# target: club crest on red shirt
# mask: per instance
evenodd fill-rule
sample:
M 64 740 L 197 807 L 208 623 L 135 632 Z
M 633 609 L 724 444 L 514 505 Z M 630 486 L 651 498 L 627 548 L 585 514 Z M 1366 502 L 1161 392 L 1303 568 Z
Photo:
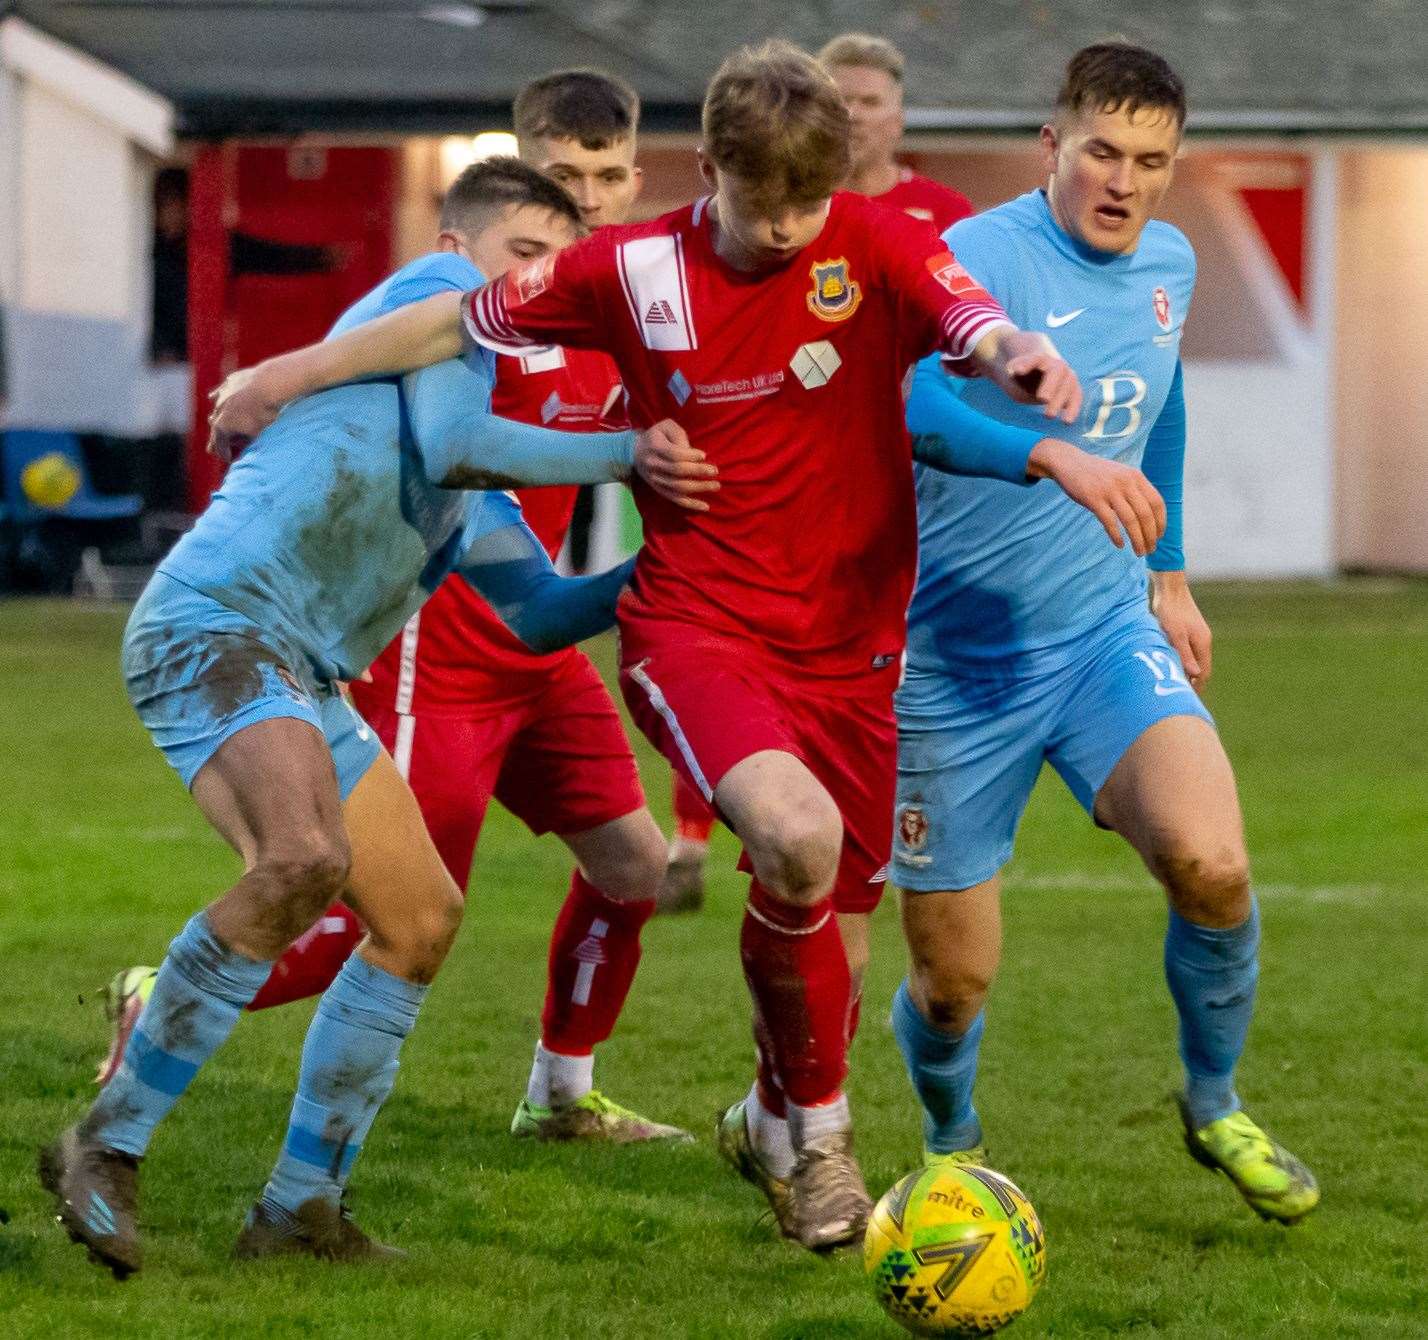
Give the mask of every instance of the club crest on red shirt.
M 1162 330 L 1167 332 L 1171 329 L 1172 319 L 1172 314 L 1170 298 L 1164 286 L 1157 286 L 1154 291 L 1152 300 L 1154 313 L 1157 323 Z
M 840 322 L 850 317 L 861 303 L 860 285 L 849 277 L 846 257 L 833 260 L 816 262 L 809 268 L 813 286 L 806 299 L 809 310 L 821 319 L 830 322 Z

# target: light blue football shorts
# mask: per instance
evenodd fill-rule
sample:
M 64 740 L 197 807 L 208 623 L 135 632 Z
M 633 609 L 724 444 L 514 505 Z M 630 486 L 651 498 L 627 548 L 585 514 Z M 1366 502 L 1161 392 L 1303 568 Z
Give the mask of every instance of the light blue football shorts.
M 1016 831 L 1044 761 L 1057 771 L 1089 815 L 1096 795 L 1122 756 L 1140 735 L 1161 719 L 1184 714 L 1214 721 L 1186 678 L 1181 662 L 1150 612 L 1136 611 L 1089 636 L 1079 656 L 1045 673 L 1013 678 L 911 672 L 898 695 L 898 777 L 892 874 L 897 885 L 913 891 L 959 890 L 983 882 L 997 873 L 1011 858 Z
M 381 752 L 380 741 L 333 684 L 318 683 L 306 658 L 279 635 L 269 632 L 243 614 L 161 572 L 154 576 L 133 609 L 125 631 L 121 662 L 128 696 L 149 734 L 188 788 L 202 767 L 226 740 L 243 728 L 271 718 L 287 717 L 309 722 L 322 733 L 333 756 L 341 796 L 344 801 Z

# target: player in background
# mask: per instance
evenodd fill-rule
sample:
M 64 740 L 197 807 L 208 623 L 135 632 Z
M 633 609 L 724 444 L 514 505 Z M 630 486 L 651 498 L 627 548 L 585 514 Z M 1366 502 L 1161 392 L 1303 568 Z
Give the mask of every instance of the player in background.
M 852 31 L 831 39 L 816 55 L 841 92 L 850 117 L 850 170 L 843 186 L 929 223 L 939 236 L 955 222 L 974 213 L 971 204 L 962 194 L 899 163 L 895 157 L 904 133 L 903 102 L 904 57 L 898 48 L 884 38 Z M 702 796 L 675 772 L 673 789 L 674 831 L 669 847 L 668 863 L 657 903 L 663 915 L 697 911 L 703 904 L 708 843 L 715 818 Z
M 767 1070 L 787 1100 L 787 1179 L 742 1158 L 751 1141 L 742 1109 L 729 1153 L 768 1196 L 784 1232 L 813 1249 L 859 1240 L 870 1204 L 852 1148 L 851 1117 L 843 1088 L 870 911 L 880 897 L 891 840 L 896 738 L 891 709 L 916 561 L 915 500 L 900 386 L 911 361 L 934 348 L 1054 417 L 1075 418 L 1081 390 L 1045 337 L 1017 330 L 924 225 L 835 188 L 848 172 L 848 112 L 828 75 L 809 55 L 778 41 L 732 55 L 713 78 L 704 105 L 701 169 L 712 195 L 643 225 L 603 229 L 550 262 L 531 265 L 455 304 L 435 299 L 331 344 L 290 353 L 257 368 L 220 407 L 215 431 L 241 433 L 291 396 L 338 379 L 418 366 L 461 348 L 462 314 L 476 339 L 511 353 L 543 341 L 610 351 L 620 369 L 636 424 L 672 415 L 719 471 L 718 507 L 699 513 L 671 508 L 645 487 L 635 490 L 646 531 L 634 585 L 620 608 L 622 688 L 637 723 L 740 837 L 752 882 L 740 947 Z M 807 516 L 820 517 L 819 543 L 808 543 Z
M 546 656 L 532 653 L 465 582 L 449 577 L 349 693 L 411 786 L 441 858 L 460 889 L 467 889 L 478 834 L 493 794 L 537 834 L 556 832 L 579 862 L 552 938 L 542 1029 L 526 1095 L 518 1106 L 511 1131 L 519 1137 L 629 1141 L 689 1137 L 677 1128 L 648 1120 L 606 1098 L 593 1086 L 593 1047 L 608 1038 L 625 1000 L 640 957 L 640 938 L 663 867 L 664 840 L 645 803 L 634 757 L 608 691 L 587 656 L 572 647 Z M 639 193 L 640 175 L 634 161 L 639 104 L 633 88 L 597 70 L 566 70 L 534 80 L 515 100 L 513 117 L 522 159 L 569 190 L 588 229 L 624 220 Z M 579 432 L 624 422 L 623 388 L 609 356 L 591 351 L 554 349 L 529 357 L 498 356 L 492 410 L 503 418 Z M 282 956 L 249 1008 L 266 1009 L 325 991 L 365 931 L 353 911 L 339 901 Z M 546 487 L 517 492 L 524 517 L 553 559 L 564 541 L 577 496 L 575 487 Z M 471 257 L 467 184 L 484 180 L 479 167 L 457 179 L 443 204 L 437 248 L 453 268 Z M 116 977 L 106 993 L 116 1035 L 99 1082 L 116 1068 L 131 1021 L 152 978 L 152 969 L 132 969 Z
M 1168 529 L 1146 564 L 1107 543 L 1095 520 L 1052 489 L 1024 487 L 1026 454 L 1043 434 L 1036 418 L 974 382 L 954 381 L 932 361 L 918 367 L 907 413 L 915 435 L 963 404 L 1006 423 L 1004 482 L 919 471 L 920 569 L 910 616 L 907 676 L 898 694 L 899 776 L 894 862 L 911 962 L 893 1009 L 894 1031 L 923 1106 L 927 1159 L 983 1162 L 982 1131 L 972 1102 L 984 1003 L 1000 957 L 999 876 L 1043 761 L 1053 765 L 1096 823 L 1124 836 L 1165 889 L 1170 910 L 1163 965 L 1178 1014 L 1186 1082 L 1181 1102 L 1187 1148 L 1199 1162 L 1225 1172 L 1259 1214 L 1291 1223 L 1313 1209 L 1319 1195 L 1313 1176 L 1244 1113 L 1233 1082 L 1253 1010 L 1260 933 L 1233 771 L 1198 691 L 1211 670 L 1211 635 L 1185 581 L 1180 518 L 1186 423 L 1178 347 L 1195 280 L 1195 254 L 1178 229 L 1152 218 L 1171 181 L 1186 114 L 1182 81 L 1159 55 L 1111 41 L 1084 49 L 1070 61 L 1053 120 L 1040 131 L 1048 185 L 951 228 L 947 242 L 1021 325 L 1050 332 L 1090 391 L 1072 437 L 1087 450 L 1143 468 L 1167 501 Z
M 326 1259 L 379 1259 L 396 1255 L 353 1225 L 342 1202 L 353 1162 L 395 1080 L 398 1054 L 461 922 L 463 900 L 434 848 L 409 787 L 337 686 L 360 675 L 449 571 L 472 583 L 531 647 L 548 651 L 608 626 L 626 569 L 594 578 L 560 579 L 507 493 L 464 491 L 474 481 L 574 482 L 627 476 L 636 434 L 570 434 L 500 421 L 488 412 L 495 359 L 482 352 L 407 376 L 340 388 L 293 403 L 232 468 L 201 519 L 164 560 L 134 609 L 124 636 L 123 668 L 130 701 L 207 819 L 244 859 L 244 872 L 235 885 L 192 918 L 171 944 L 118 1069 L 84 1117 L 41 1152 L 40 1173 L 69 1235 L 121 1279 L 140 1267 L 137 1171 L 153 1132 L 268 978 L 276 959 L 342 891 L 369 931 L 322 998 L 306 1037 L 288 1133 L 276 1166 L 237 1241 L 237 1256 L 305 1253 Z M 469 256 L 430 255 L 400 270 L 343 315 L 343 330 L 379 313 L 561 247 L 581 229 L 577 207 L 557 185 L 512 159 L 482 164 L 464 197 Z M 667 424 L 643 437 L 680 440 Z
M 832 38 L 816 56 L 829 72 L 848 106 L 851 123 L 852 165 L 844 187 L 930 223 L 939 236 L 955 222 L 974 213 L 970 201 L 958 191 L 915 172 L 895 158 L 904 133 L 904 56 L 894 44 L 884 38 L 854 31 Z

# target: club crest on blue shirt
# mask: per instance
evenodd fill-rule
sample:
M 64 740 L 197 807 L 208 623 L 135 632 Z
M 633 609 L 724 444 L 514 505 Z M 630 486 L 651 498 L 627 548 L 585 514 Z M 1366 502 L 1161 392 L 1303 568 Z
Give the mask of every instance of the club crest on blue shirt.
M 1153 290 L 1152 303 L 1153 309 L 1156 320 L 1161 330 L 1166 332 L 1170 331 L 1172 323 L 1172 311 L 1170 298 L 1164 286 L 1158 286 Z
M 862 300 L 860 285 L 849 277 L 846 257 L 833 260 L 816 262 L 809 268 L 813 286 L 805 298 L 810 311 L 821 319 L 830 322 L 839 322 L 850 318 Z

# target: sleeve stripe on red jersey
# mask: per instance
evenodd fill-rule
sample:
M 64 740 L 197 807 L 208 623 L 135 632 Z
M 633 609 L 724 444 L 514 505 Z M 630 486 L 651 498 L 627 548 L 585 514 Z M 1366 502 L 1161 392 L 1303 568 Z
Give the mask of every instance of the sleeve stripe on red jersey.
M 518 356 L 528 354 L 541 347 L 523 336 L 512 327 L 508 320 L 503 292 L 504 280 L 496 280 L 474 291 L 463 305 L 463 319 L 468 333 L 475 342 L 496 352 Z
M 1000 326 L 1012 326 L 1005 313 L 996 303 L 966 303 L 950 309 L 944 314 L 941 324 L 945 352 L 956 361 L 966 358 L 982 336 L 990 330 Z

